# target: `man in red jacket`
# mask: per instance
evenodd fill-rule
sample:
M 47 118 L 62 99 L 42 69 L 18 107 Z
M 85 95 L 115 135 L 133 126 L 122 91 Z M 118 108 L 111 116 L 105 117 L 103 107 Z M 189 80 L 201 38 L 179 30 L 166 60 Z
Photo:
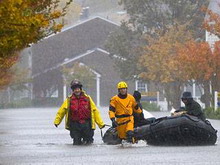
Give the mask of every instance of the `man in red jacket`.
M 75 80 L 71 82 L 71 88 L 73 92 L 71 96 L 66 99 L 58 111 L 55 119 L 54 124 L 57 127 L 61 122 L 64 116 L 66 116 L 66 129 L 70 129 L 70 135 L 73 139 L 73 145 L 89 144 L 93 143 L 93 139 L 95 126 L 95 122 L 99 127 L 100 128 L 104 128 L 105 125 L 98 110 L 93 101 L 91 97 L 85 93 L 82 89 L 82 83 L 77 80 Z

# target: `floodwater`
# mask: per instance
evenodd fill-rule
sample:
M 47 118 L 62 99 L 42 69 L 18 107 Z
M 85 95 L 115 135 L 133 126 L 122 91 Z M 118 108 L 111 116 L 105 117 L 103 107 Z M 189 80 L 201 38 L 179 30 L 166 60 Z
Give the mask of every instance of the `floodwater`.
M 120 145 L 107 145 L 102 142 L 101 137 L 101 132 L 99 128 L 96 129 L 94 137 L 94 144 L 87 146 L 73 146 L 72 141 L 67 130 L 64 129 L 64 122 L 57 128 L 53 125 L 53 121 L 58 108 L 54 107 L 55 108 L 37 108 L 15 109 L 0 109 L 0 165 L 15 164 L 70 164 L 79 165 L 83 164 L 98 165 L 111 165 L 115 164 L 126 165 L 132 164 L 133 165 L 146 164 L 150 165 L 169 164 L 175 165 L 180 164 L 201 165 L 220 164 L 220 142 L 219 138 L 220 126 L 220 120 L 210 120 L 214 128 L 218 130 L 218 139 L 216 145 L 210 146 L 151 146 L 142 141 L 130 147 L 123 147 Z M 108 108 L 101 106 L 100 110 L 104 121 L 107 125 L 111 123 L 108 117 Z M 152 114 L 156 117 L 168 116 L 170 112 L 153 112 Z M 103 129 L 103 134 L 108 128 L 108 127 Z

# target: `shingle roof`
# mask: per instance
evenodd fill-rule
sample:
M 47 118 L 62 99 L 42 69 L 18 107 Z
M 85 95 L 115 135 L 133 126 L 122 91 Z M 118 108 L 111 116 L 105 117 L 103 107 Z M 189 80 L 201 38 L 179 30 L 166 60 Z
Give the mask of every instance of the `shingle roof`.
M 32 74 L 40 73 L 47 69 L 57 65 L 57 64 L 62 63 L 65 59 L 70 58 L 68 59 L 75 57 L 80 54 L 92 49 L 97 48 L 103 48 L 105 41 L 107 37 L 110 33 L 118 28 L 119 26 L 105 19 L 98 17 L 94 18 L 89 20 L 67 29 L 57 34 L 47 38 L 40 42 L 32 46 Z

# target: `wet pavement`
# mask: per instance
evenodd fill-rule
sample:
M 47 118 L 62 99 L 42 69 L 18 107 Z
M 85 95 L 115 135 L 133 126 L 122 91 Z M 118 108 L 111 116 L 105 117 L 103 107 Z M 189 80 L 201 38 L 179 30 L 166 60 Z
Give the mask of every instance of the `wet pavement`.
M 58 108 L 37 108 L 15 109 L 0 109 L 0 165 L 15 164 L 72 164 L 76 165 L 85 164 L 105 165 L 114 164 L 134 164 L 132 165 L 141 164 L 155 165 L 164 164 L 180 164 L 201 165 L 220 164 L 220 139 L 219 135 L 220 129 L 220 120 L 210 120 L 210 121 L 214 128 L 218 130 L 218 139 L 216 145 L 210 146 L 177 146 L 179 147 L 171 146 L 151 146 L 142 141 L 130 147 L 124 148 L 119 145 L 107 145 L 102 143 L 100 129 L 96 128 L 94 139 L 95 139 L 94 144 L 87 146 L 73 146 L 72 141 L 67 130 L 64 129 L 64 120 L 58 128 L 54 127 L 53 121 Z M 99 109 L 106 124 L 110 124 L 111 123 L 108 117 L 108 109 L 104 107 Z M 156 118 L 169 115 L 169 112 L 154 112 L 152 113 Z M 103 131 L 104 132 L 109 128 L 104 128 Z

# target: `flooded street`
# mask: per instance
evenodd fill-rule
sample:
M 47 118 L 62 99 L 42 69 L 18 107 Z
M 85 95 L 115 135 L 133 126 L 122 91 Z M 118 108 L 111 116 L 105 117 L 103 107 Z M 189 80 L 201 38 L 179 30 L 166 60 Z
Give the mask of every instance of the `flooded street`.
M 220 164 L 220 139 L 219 141 L 220 124 L 220 120 L 210 120 L 214 128 L 218 130 L 218 139 L 216 145 L 212 146 L 183 146 L 173 147 L 151 146 L 142 141 L 128 148 L 124 148 L 119 145 L 109 145 L 103 144 L 101 137 L 101 133 L 99 128 L 96 129 L 94 138 L 95 140 L 93 145 L 87 146 L 73 146 L 72 141 L 67 130 L 64 129 L 64 122 L 57 128 L 53 125 L 53 121 L 58 108 L 37 108 L 15 109 L 0 109 L 0 165 L 11 164 L 88 164 L 103 165 L 112 164 L 157 164 L 182 164 L 199 165 L 208 164 L 206 165 L 215 164 Z M 108 108 L 100 108 L 101 113 L 105 123 L 109 124 L 111 123 L 108 117 Z M 152 114 L 156 117 L 167 116 L 170 112 L 153 112 Z M 108 127 L 103 129 L 103 134 L 108 128 Z

